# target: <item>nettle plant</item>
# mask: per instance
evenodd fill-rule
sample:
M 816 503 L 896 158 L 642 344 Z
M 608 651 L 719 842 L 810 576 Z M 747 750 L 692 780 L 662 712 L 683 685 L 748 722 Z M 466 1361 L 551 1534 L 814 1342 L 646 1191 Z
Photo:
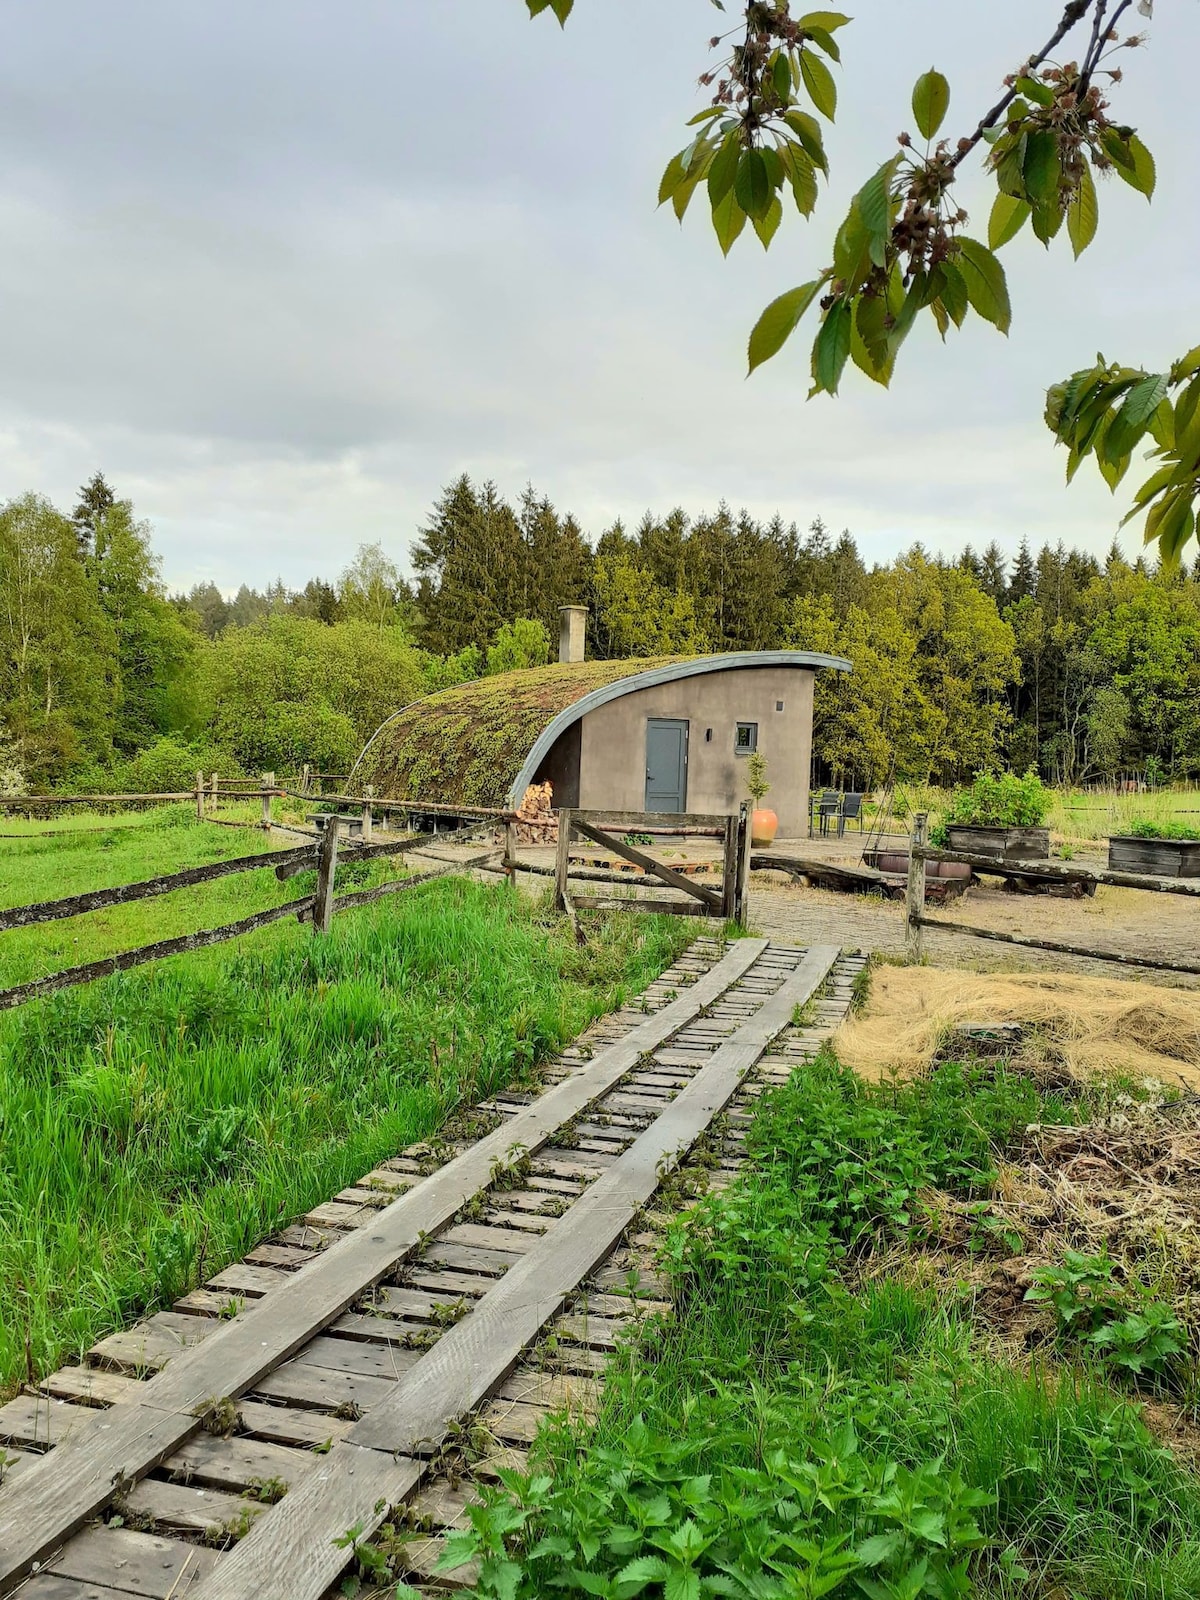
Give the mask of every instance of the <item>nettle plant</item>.
M 811 349 L 812 394 L 837 392 L 848 362 L 885 387 L 890 383 L 901 346 L 923 313 L 931 316 L 943 338 L 973 312 L 1006 334 L 1012 318 L 1007 280 L 998 252 L 1027 225 L 1048 248 L 1064 229 L 1076 258 L 1091 244 L 1098 227 L 1097 175 L 1114 176 L 1150 199 L 1155 189 L 1155 162 L 1136 130 L 1114 114 L 1107 95 L 1122 81 L 1122 58 L 1145 43 L 1145 34 L 1128 31 L 1135 0 L 1068 0 L 1047 40 L 1005 77 L 998 101 L 958 136 L 942 133 L 952 100 L 949 82 L 934 68 L 920 76 L 911 95 L 914 134 L 901 132 L 897 149 L 857 192 L 835 237 L 831 258 L 818 276 L 781 294 L 762 312 L 749 337 L 749 370 L 775 356 L 815 305 L 819 319 Z M 736 26 L 710 39 L 718 61 L 698 78 L 712 102 L 689 119 L 695 134 L 667 165 L 658 193 L 681 220 L 703 184 L 720 248 L 727 255 L 748 223 L 766 249 L 790 204 L 806 219 L 816 210 L 821 176 L 830 175 L 821 129 L 837 112 L 841 30 L 852 20 L 837 10 L 794 12 L 790 0 L 710 0 L 718 11 L 739 13 Z M 1161 373 L 1098 359 L 1048 391 L 1045 419 L 1057 441 L 1068 447 L 1068 481 L 1089 455 L 1114 491 L 1146 440 L 1159 465 L 1137 492 L 1127 520 L 1144 514 L 1146 541 L 1157 540 L 1164 560 L 1173 561 L 1195 532 L 1200 484 L 1200 349 L 1199 345 Z M 996 188 L 984 240 L 967 230 L 970 219 L 953 189 L 967 159 L 979 159 Z M 565 24 L 575 0 L 524 0 L 532 16 L 549 10 Z M 1149 19 L 1154 0 L 1137 0 L 1136 15 Z

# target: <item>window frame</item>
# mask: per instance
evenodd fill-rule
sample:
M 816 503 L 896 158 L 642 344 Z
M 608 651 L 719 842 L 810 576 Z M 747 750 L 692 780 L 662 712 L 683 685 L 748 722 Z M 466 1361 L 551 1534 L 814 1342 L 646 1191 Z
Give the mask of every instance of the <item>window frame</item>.
M 758 747 L 758 737 L 759 725 L 757 721 L 739 719 L 735 721 L 734 742 L 734 751 L 735 757 L 743 758 L 755 753 Z M 748 730 L 750 735 L 750 742 L 743 746 L 740 742 L 740 737 L 743 729 Z

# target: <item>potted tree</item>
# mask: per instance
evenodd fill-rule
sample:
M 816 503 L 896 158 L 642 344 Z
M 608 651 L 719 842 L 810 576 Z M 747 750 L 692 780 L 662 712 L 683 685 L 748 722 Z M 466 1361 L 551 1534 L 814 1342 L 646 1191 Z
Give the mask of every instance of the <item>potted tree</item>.
M 778 827 L 778 817 L 773 810 L 762 808 L 761 803 L 770 787 L 766 777 L 767 763 L 761 753 L 755 751 L 747 758 L 746 783 L 748 793 L 754 804 L 751 821 L 751 842 L 753 846 L 764 847 L 774 842 Z
M 1015 862 L 1049 858 L 1050 850 L 1049 829 L 1042 826 L 1051 804 L 1052 795 L 1033 771 L 1025 775 L 980 773 L 969 787 L 956 791 L 938 832 L 944 831 L 946 844 L 952 850 Z

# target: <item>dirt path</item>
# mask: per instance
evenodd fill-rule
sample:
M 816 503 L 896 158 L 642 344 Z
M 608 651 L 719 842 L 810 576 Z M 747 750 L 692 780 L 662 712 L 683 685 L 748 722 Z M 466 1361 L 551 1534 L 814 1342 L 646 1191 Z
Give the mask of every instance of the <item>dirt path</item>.
M 975 885 L 945 913 L 951 919 L 992 929 L 1167 960 L 1200 962 L 1200 900 L 1101 886 L 1094 899 L 1074 900 L 1009 893 L 993 882 Z M 904 952 L 904 906 L 869 895 L 842 895 L 823 890 L 791 887 L 780 874 L 757 874 L 752 878 L 749 912 L 751 927 L 767 936 L 799 943 L 835 938 L 844 946 L 899 956 Z M 1200 978 L 1131 968 L 1055 954 L 1025 950 L 926 928 L 926 951 L 932 964 L 965 965 L 988 971 L 1052 970 L 1138 978 L 1170 986 L 1200 988 Z

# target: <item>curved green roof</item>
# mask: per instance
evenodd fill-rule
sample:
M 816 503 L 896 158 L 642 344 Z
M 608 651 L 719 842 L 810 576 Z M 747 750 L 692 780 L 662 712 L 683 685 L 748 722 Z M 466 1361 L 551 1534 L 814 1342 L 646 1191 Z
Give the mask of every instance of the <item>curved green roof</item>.
M 637 660 L 597 660 L 516 670 L 475 680 L 430 695 L 401 710 L 380 728 L 361 756 L 354 775 L 355 785 L 371 783 L 380 797 L 504 807 L 514 781 L 538 737 L 559 714 L 596 689 L 655 668 L 672 665 L 687 658 L 663 657 Z
M 352 774 L 356 787 L 370 783 L 379 798 L 516 808 L 542 760 L 560 734 L 591 709 L 625 693 L 686 677 L 742 668 L 763 667 L 853 670 L 847 659 L 805 651 L 781 650 L 703 656 L 605 660 L 522 669 L 476 680 L 434 693 L 402 709 L 382 725 L 366 746 Z

